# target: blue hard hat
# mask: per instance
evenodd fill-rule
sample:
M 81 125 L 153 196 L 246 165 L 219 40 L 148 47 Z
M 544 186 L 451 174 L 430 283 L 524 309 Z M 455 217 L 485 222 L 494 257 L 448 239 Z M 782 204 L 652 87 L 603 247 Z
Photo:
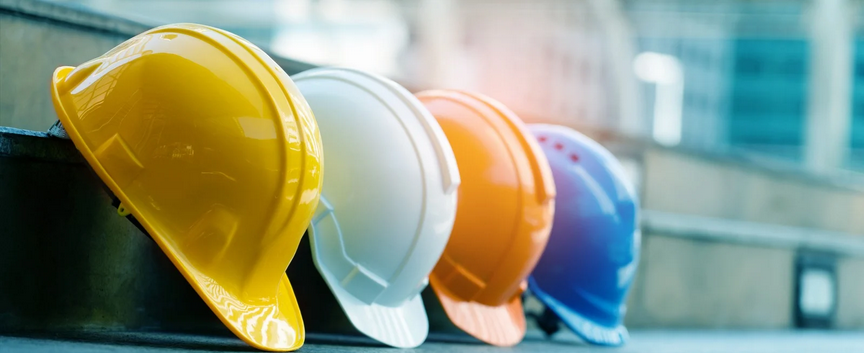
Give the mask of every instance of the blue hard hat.
M 546 307 L 547 333 L 555 332 L 548 323 L 549 317 L 557 317 L 583 339 L 593 344 L 617 346 L 626 342 L 629 337 L 627 330 L 622 323 L 626 311 L 625 300 L 636 271 L 640 244 L 640 234 L 637 224 L 638 201 L 633 186 L 629 183 L 619 162 L 610 152 L 596 142 L 572 129 L 556 125 L 533 124 L 528 127 L 537 138 L 550 163 L 557 191 L 555 215 L 548 245 L 529 279 L 529 289 Z

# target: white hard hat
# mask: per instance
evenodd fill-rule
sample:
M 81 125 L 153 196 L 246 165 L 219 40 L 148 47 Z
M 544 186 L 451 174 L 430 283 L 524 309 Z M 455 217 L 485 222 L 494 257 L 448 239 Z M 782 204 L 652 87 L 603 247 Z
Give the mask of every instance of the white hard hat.
M 309 228 L 313 256 L 316 266 L 354 326 L 363 333 L 388 345 L 407 348 L 421 345 L 428 333 L 428 319 L 419 293 L 428 284 L 428 277 L 447 244 L 456 214 L 457 189 L 460 182 L 455 156 L 440 126 L 419 101 L 403 87 L 383 77 L 350 69 L 322 68 L 304 72 L 292 77 L 311 107 L 319 126 L 326 158 L 321 201 Z

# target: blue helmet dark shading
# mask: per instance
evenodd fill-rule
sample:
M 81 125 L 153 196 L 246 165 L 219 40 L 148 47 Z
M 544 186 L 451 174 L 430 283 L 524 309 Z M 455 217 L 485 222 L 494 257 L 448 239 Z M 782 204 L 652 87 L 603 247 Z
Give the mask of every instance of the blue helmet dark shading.
M 528 126 L 539 141 L 552 169 L 555 184 L 558 191 L 553 225 L 547 247 L 529 279 L 530 292 L 546 305 L 548 316 L 556 316 L 578 335 L 592 344 L 616 346 L 625 343 L 629 337 L 627 330 L 622 324 L 626 309 L 625 301 L 636 271 L 640 246 L 640 234 L 637 224 L 638 201 L 633 186 L 629 183 L 619 162 L 610 152 L 596 142 L 576 131 L 562 126 L 536 124 Z

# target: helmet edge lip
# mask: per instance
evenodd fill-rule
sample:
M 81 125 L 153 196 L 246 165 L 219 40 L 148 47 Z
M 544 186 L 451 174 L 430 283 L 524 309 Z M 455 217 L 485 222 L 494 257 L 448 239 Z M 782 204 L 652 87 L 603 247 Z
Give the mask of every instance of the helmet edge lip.
M 403 304 L 397 307 L 389 307 L 373 303 L 371 304 L 353 305 L 348 301 L 352 300 L 361 301 L 338 285 L 338 281 L 327 271 L 322 270 L 322 266 L 319 262 L 317 252 L 313 249 L 313 261 L 317 270 L 328 287 L 352 326 L 366 336 L 384 344 L 397 348 L 415 348 L 424 343 L 428 335 L 428 316 L 419 293 L 412 298 L 408 298 Z M 424 333 L 418 337 L 413 336 L 409 337 L 410 343 L 404 344 L 395 341 L 370 332 L 367 327 L 359 323 L 364 322 L 360 317 L 363 313 L 357 310 L 364 307 L 366 308 L 379 309 L 375 312 L 386 311 L 392 313 L 402 312 L 418 319 L 415 315 L 422 315 L 422 322 L 426 323 Z M 390 332 L 399 331 L 391 327 L 384 327 Z M 312 235 L 310 230 L 310 244 L 312 241 Z
M 53 71 L 51 82 L 51 90 L 52 102 L 59 121 L 60 120 L 64 125 L 72 123 L 68 112 L 61 99 L 59 90 L 62 83 L 71 71 L 73 71 L 75 67 L 71 66 L 59 66 Z
M 523 341 L 527 331 L 527 325 L 522 301 L 520 296 L 515 296 L 507 302 L 494 307 L 486 305 L 473 301 L 466 301 L 453 296 L 447 288 L 439 288 L 440 286 L 436 280 L 431 280 L 430 284 L 446 315 L 451 322 L 462 331 L 479 340 L 490 345 L 500 347 L 511 347 L 516 345 Z M 522 325 L 509 319 L 505 324 L 513 324 L 518 331 L 518 336 L 511 337 L 510 339 L 497 341 L 493 339 L 494 334 L 483 334 L 479 332 L 473 327 L 462 321 L 456 319 L 455 312 L 459 308 L 454 308 L 447 302 L 456 303 L 462 303 L 471 307 L 484 308 L 489 308 L 497 312 L 507 311 L 512 307 L 518 307 L 517 312 L 521 313 Z
M 561 322 L 572 332 L 580 338 L 591 344 L 601 346 L 617 347 L 622 346 L 629 341 L 629 331 L 623 323 L 623 315 L 622 318 L 622 323 L 613 328 L 598 324 L 594 321 L 587 318 L 563 304 L 542 289 L 531 276 L 528 281 L 530 292 L 548 308 L 556 313 Z M 589 326 L 591 330 L 601 332 L 606 336 L 619 338 L 616 340 L 604 340 L 598 335 L 591 334 L 579 327 L 577 322 L 564 317 L 564 315 L 575 318 L 584 325 Z

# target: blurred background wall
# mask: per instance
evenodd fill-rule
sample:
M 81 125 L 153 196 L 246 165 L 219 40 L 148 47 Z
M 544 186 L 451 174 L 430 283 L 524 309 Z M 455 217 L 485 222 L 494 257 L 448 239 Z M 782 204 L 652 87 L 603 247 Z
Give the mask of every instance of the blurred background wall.
M 635 327 L 770 328 L 822 326 L 864 329 L 864 85 L 864 1 L 856 0 L 331 0 L 76 0 L 68 1 L 0 0 L 0 125 L 43 131 L 55 121 L 47 88 L 48 75 L 58 65 L 84 62 L 149 26 L 174 22 L 198 22 L 228 29 L 283 57 L 323 65 L 342 65 L 373 71 L 393 78 L 411 89 L 456 88 L 477 91 L 501 100 L 528 122 L 549 122 L 575 127 L 608 146 L 622 161 L 642 197 L 643 252 L 637 283 L 630 297 L 628 323 Z M 291 61 L 280 59 L 282 65 L 302 65 Z
M 661 143 L 711 151 L 744 153 L 755 158 L 764 157 L 806 167 L 817 172 L 834 172 L 838 169 L 864 171 L 864 12 L 861 0 L 622 0 L 538 0 L 466 1 L 443 0 L 53 0 L 57 2 L 96 9 L 149 24 L 185 21 L 206 23 L 228 29 L 280 55 L 317 64 L 350 66 L 385 74 L 413 88 L 446 87 L 477 90 L 501 100 L 528 121 L 546 121 L 652 138 Z

